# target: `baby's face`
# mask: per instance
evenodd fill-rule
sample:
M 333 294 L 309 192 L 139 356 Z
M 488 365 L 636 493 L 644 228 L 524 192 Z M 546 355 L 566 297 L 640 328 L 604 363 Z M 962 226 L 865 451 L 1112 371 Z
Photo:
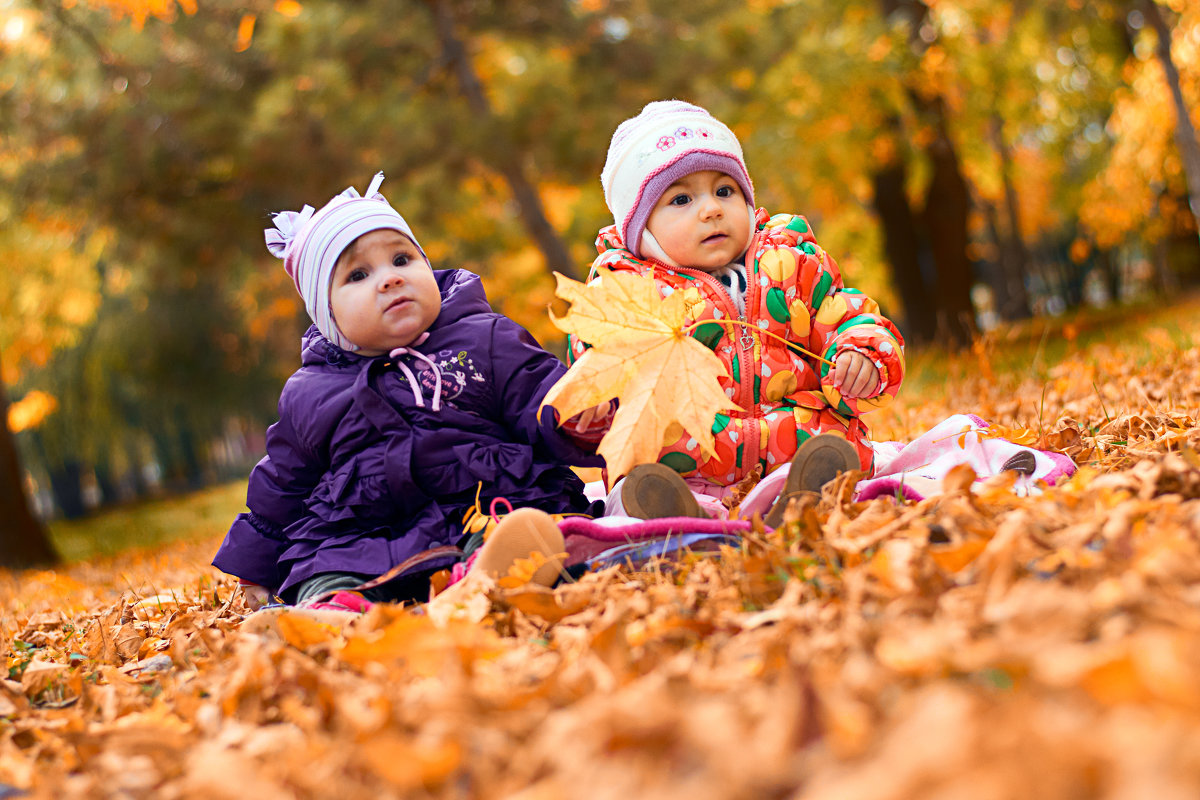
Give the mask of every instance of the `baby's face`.
M 406 235 L 394 230 L 376 230 L 360 237 L 343 252 L 336 263 L 330 287 L 330 303 L 334 320 L 344 337 L 359 347 L 361 354 L 371 356 L 384 354 L 395 348 L 410 345 L 436 320 L 441 308 L 440 292 L 430 266 L 414 243 Z
M 724 173 L 713 171 L 700 171 L 688 175 L 671 185 L 658 200 L 647 221 L 647 227 L 667 255 L 680 265 L 711 272 L 726 266 L 736 260 L 748 247 L 751 231 L 750 216 L 745 196 L 735 180 Z

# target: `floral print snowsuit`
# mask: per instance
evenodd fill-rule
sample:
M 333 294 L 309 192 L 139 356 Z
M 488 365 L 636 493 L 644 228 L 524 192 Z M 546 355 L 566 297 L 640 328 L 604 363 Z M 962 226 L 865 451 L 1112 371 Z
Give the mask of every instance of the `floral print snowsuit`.
M 837 264 L 816 242 L 805 217 L 787 214 L 770 216 L 761 208 L 755 215 L 756 231 L 746 255 L 747 288 L 745 316 L 740 316 L 734 301 L 715 277 L 696 269 L 670 268 L 652 260 L 636 259 L 625 247 L 614 225 L 601 230 L 596 241 L 599 254 L 592 267 L 592 278 L 598 268 L 637 273 L 655 280 L 664 296 L 692 284 L 699 290 L 704 303 L 688 323 L 727 319 L 741 320 L 773 337 L 743 325 L 701 324 L 691 334 L 717 354 L 730 374 L 720 379 L 728 396 L 742 409 L 718 414 L 714 424 L 715 452 L 708 456 L 687 433 L 662 451 L 659 460 L 687 477 L 701 477 L 716 485 L 732 486 L 761 465 L 764 475 L 789 462 L 800 443 L 821 432 L 848 438 L 858 452 L 863 470 L 871 473 L 873 453 L 861 414 L 890 405 L 904 377 L 903 338 L 893 323 L 881 315 L 878 305 L 860 291 L 844 286 Z M 833 363 L 842 352 L 859 351 L 878 367 L 881 383 L 872 398 L 842 398 L 833 386 L 830 365 L 786 346 L 777 336 Z M 573 362 L 589 345 L 572 336 L 569 357 Z

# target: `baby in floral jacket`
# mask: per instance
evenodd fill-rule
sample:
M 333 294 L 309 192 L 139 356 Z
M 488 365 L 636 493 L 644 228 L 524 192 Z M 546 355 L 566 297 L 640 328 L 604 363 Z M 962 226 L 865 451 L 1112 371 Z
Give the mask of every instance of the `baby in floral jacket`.
M 760 466 L 765 474 L 788 469 L 783 489 L 765 521 L 777 525 L 789 498 L 799 492 L 815 491 L 842 471 L 872 469 L 872 447 L 861 414 L 890 404 L 904 375 L 903 337 L 871 298 L 845 285 L 835 261 L 816 242 L 806 219 L 788 214 L 771 215 L 755 207 L 753 188 L 736 135 L 704 109 L 679 101 L 658 101 L 619 125 L 612 139 L 600 181 L 616 223 L 599 232 L 592 276 L 599 269 L 636 273 L 654 279 L 663 295 L 694 285 L 704 302 L 686 323 L 701 322 L 692 335 L 715 352 L 729 371 L 720 384 L 740 409 L 715 417 L 715 453 L 705 454 L 687 433 L 662 450 L 657 464 L 637 465 L 611 492 L 608 512 L 638 517 L 705 516 L 697 497 L 709 507 Z M 572 338 L 570 357 L 580 357 L 588 343 Z

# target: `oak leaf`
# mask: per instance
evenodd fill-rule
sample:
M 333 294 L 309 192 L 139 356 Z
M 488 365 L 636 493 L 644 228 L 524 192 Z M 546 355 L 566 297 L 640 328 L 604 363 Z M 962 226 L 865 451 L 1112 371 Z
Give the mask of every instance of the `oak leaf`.
M 542 405 L 555 407 L 563 420 L 616 397 L 620 401 L 611 426 L 597 449 L 605 459 L 611 480 L 625 474 L 637 464 L 657 461 L 661 449 L 686 431 L 706 454 L 714 450 L 712 426 L 718 412 L 737 408 L 720 386 L 719 377 L 728 373 L 720 359 L 709 349 L 687 334 L 691 311 L 702 302 L 694 287 L 662 297 L 654 281 L 640 276 L 601 270 L 598 279 L 586 285 L 556 273 L 558 296 L 572 304 L 565 316 L 550 315 L 556 327 L 592 345 L 548 393 Z

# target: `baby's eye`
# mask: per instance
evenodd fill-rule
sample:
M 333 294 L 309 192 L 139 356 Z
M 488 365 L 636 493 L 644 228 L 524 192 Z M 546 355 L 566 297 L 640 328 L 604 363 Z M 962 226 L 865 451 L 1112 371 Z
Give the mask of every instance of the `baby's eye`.
M 405 253 L 400 253 L 395 255 L 392 262 L 393 266 L 400 267 L 407 265 L 411 261 L 409 254 Z
M 730 185 L 719 186 L 716 191 L 717 197 L 726 198 L 734 196 L 734 187 Z
M 347 283 L 359 282 L 367 278 L 367 271 L 361 268 L 358 268 L 351 271 L 346 278 Z
M 671 198 L 668 205 L 681 206 L 685 205 L 689 202 L 689 198 L 687 194 L 678 194 Z

